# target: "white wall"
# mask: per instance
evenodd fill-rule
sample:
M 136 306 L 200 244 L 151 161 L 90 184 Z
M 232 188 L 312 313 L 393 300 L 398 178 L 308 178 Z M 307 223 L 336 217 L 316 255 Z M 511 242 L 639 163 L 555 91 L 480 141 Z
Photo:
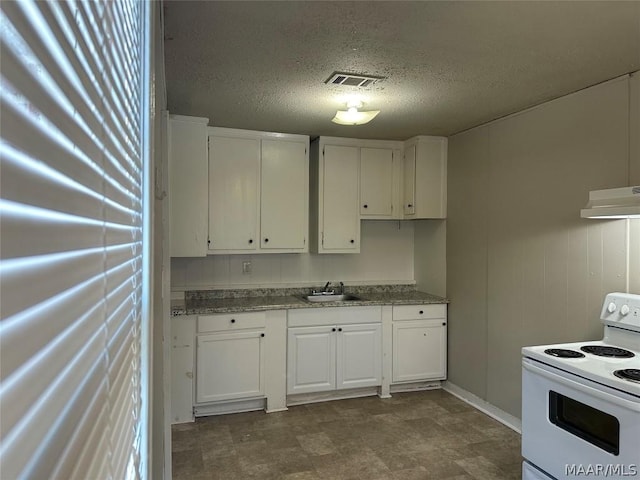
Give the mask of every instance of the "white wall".
M 400 221 L 370 221 L 361 221 L 361 254 L 273 254 L 251 255 L 218 255 L 201 258 L 174 258 L 171 262 L 171 285 L 173 291 L 220 288 L 242 288 L 260 286 L 269 286 L 276 287 L 320 285 L 328 281 L 336 282 L 341 281 L 348 285 L 353 284 L 414 283 L 414 222 Z M 251 260 L 252 274 L 242 274 L 242 262 Z
M 590 88 L 450 138 L 449 147 L 447 243 L 447 294 L 451 301 L 449 308 L 449 380 L 513 415 L 520 416 L 521 346 L 601 338 L 600 307 L 605 294 L 612 291 L 637 291 L 640 268 L 640 239 L 637 221 L 632 222 L 632 236 L 627 241 L 627 220 L 603 221 L 580 219 L 579 212 L 586 202 L 590 190 L 627 186 L 640 158 L 632 155 L 638 132 L 630 130 L 630 82 L 626 77 Z

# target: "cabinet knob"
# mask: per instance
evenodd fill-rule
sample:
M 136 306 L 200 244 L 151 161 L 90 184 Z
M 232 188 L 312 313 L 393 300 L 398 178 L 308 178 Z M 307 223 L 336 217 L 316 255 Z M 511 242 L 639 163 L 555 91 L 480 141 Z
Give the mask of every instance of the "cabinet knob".
M 354 238 L 353 240 L 352 238 L 350 241 L 351 244 L 354 244 L 355 242 Z
M 444 322 L 443 321 L 442 326 L 446 326 L 446 322 Z
M 341 332 L 342 330 L 342 328 L 338 328 L 338 331 Z
M 408 204 L 407 207 L 410 208 L 414 205 L 411 204 Z
M 419 314 L 423 314 L 424 312 L 425 311 L 421 310 L 420 309 Z
M 365 209 L 369 207 L 367 206 L 369 205 L 365 204 L 363 206 Z
M 261 337 L 265 337 L 265 333 L 261 333 Z
M 249 239 L 248 242 L 250 244 L 254 243 L 253 242 L 253 239 Z
M 336 330 L 336 328 L 332 328 L 332 332 L 335 332 Z
M 267 239 L 266 237 L 264 240 L 265 243 L 268 243 L 269 241 L 268 237 Z
M 211 240 L 208 239 L 207 242 L 209 246 L 211 244 Z
M 231 319 L 230 321 L 231 323 L 235 323 L 237 321 L 235 319 Z

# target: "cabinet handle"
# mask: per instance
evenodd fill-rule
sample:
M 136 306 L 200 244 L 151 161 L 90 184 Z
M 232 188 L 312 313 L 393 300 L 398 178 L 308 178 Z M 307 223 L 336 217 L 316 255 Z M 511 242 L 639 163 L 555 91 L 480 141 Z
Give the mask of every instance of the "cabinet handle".
M 265 333 L 261 333 L 261 337 L 265 337 Z
M 369 205 L 365 204 L 363 206 L 365 209 L 369 207 L 367 206 Z
M 341 332 L 342 330 L 342 328 L 338 328 L 338 331 Z
M 335 332 L 336 330 L 336 328 L 332 328 L 332 332 Z
M 267 239 L 266 237 L 264 240 L 265 243 L 268 243 L 269 241 L 268 237 Z
M 355 242 L 354 238 L 353 240 L 352 238 L 350 241 L 351 244 L 354 244 Z
M 237 321 L 235 319 L 231 319 L 230 321 L 231 323 L 235 323 Z
M 250 244 L 254 243 L 253 242 L 253 239 L 249 239 L 248 242 Z
M 424 312 L 423 310 L 420 310 L 419 313 L 420 314 L 422 315 Z

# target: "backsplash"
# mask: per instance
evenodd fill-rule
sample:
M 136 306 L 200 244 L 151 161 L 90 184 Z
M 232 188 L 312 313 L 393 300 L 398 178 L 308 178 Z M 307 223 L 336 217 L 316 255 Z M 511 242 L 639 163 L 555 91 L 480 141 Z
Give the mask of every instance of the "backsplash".
M 251 255 L 218 255 L 201 258 L 174 258 L 171 262 L 171 289 L 175 291 L 272 287 L 306 287 L 322 285 L 328 281 L 337 282 L 342 281 L 346 284 L 401 284 L 414 283 L 414 223 L 409 221 L 362 221 L 361 226 L 361 254 L 273 254 Z M 243 262 L 251 261 L 251 273 L 243 274 Z

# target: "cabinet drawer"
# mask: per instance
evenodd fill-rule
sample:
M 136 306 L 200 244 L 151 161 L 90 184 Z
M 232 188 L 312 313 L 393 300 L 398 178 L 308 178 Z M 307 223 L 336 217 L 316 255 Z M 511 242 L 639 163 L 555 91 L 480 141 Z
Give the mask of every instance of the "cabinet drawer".
M 266 324 L 266 317 L 265 312 L 251 312 L 249 313 L 238 313 L 207 315 L 198 317 L 198 333 L 211 332 L 230 331 L 242 329 L 257 328 L 263 328 Z
M 352 307 L 326 307 L 299 309 L 292 309 L 288 311 L 288 327 L 294 327 L 327 326 L 327 325 L 348 324 L 378 323 L 382 321 L 382 310 L 380 306 L 356 306 Z
M 401 320 L 411 320 L 437 318 L 446 318 L 446 304 L 431 304 L 427 305 L 409 305 L 393 306 L 392 318 L 394 321 Z

